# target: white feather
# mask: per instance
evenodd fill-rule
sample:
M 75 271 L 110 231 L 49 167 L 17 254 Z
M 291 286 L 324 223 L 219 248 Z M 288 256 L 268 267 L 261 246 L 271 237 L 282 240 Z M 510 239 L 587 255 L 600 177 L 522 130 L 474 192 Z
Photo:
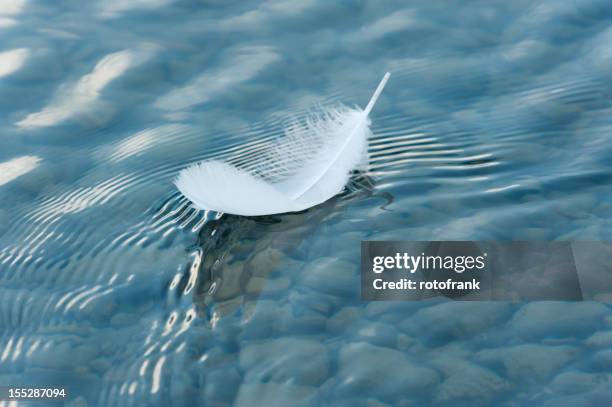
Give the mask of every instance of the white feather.
M 371 134 L 369 114 L 386 84 L 390 74 L 386 73 L 365 109 L 353 109 L 342 106 L 314 114 L 304 122 L 295 122 L 287 128 L 285 136 L 254 165 L 240 168 L 217 160 L 204 161 L 182 170 L 175 181 L 177 188 L 198 208 L 238 215 L 255 216 L 300 211 L 324 202 L 340 192 L 347 183 L 351 172 L 367 161 L 368 138 Z

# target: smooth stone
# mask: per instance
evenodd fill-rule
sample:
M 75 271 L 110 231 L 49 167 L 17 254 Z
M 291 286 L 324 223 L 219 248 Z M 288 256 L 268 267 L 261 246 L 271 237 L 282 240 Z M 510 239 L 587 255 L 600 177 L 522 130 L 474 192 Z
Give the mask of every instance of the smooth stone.
M 239 318 L 235 315 L 220 315 L 218 321 L 214 327 L 214 338 L 215 342 L 227 347 L 233 347 L 236 342 L 238 337 L 242 334 Z M 213 319 L 217 318 L 214 314 Z
M 189 328 L 189 333 L 191 342 L 193 346 L 193 349 L 201 354 L 205 350 L 209 350 L 212 339 L 214 336 L 215 332 L 209 328 L 211 327 L 204 325 L 196 325 L 192 324 Z
M 259 301 L 245 304 L 244 308 L 254 308 L 253 313 L 246 318 L 243 318 L 242 325 L 241 339 L 253 339 L 266 338 L 278 332 L 278 325 L 284 311 L 280 308 L 278 306 L 277 302 L 269 300 L 259 300 Z
M 612 349 L 605 349 L 607 350 L 602 350 L 598 352 L 593 355 L 593 360 L 596 366 L 600 367 L 606 371 L 612 371 Z
M 87 407 L 88 405 L 87 401 L 83 396 L 79 396 L 75 398 L 71 400 L 70 400 L 66 403 L 66 407 Z
M 172 402 L 173 407 L 191 407 L 191 403 L 188 402 L 199 396 L 199 390 L 191 378 L 190 372 L 185 369 L 178 369 L 171 373 L 172 377 L 167 390 L 167 394 Z
M 245 373 L 245 382 L 283 382 L 304 385 L 317 385 L 322 383 L 328 376 L 330 369 L 330 363 L 327 348 L 318 341 L 300 338 L 285 337 L 244 346 L 240 352 L 239 361 L 241 367 Z
M 333 256 L 335 254 L 331 251 L 330 242 L 333 239 L 329 236 L 325 236 L 324 234 L 321 234 L 320 238 L 316 240 L 308 242 L 306 258 L 329 257 Z
M 463 302 L 446 302 L 419 310 L 410 318 L 400 325 L 401 330 L 413 336 L 426 337 L 439 341 L 449 341 L 455 338 L 470 337 L 499 325 L 506 320 L 511 311 L 511 304 L 499 302 L 487 302 L 465 301 Z
M 337 296 L 347 296 L 353 294 L 359 295 L 360 286 L 359 271 L 357 265 L 345 261 L 330 257 L 324 257 L 316 259 L 312 262 L 307 264 L 301 275 L 301 283 L 306 286 L 316 291 Z
M 383 400 L 396 400 L 404 396 L 408 393 L 412 396 L 418 396 L 429 392 L 440 380 L 440 376 L 434 369 L 423 367 L 408 359 L 406 355 L 396 350 L 376 346 L 363 342 L 349 343 L 340 350 L 339 361 L 339 370 L 337 376 L 338 384 L 336 391 L 338 395 L 352 395 L 367 389 L 370 395 Z
M 452 357 L 435 358 L 431 364 L 442 371 L 445 377 L 444 381 L 436 388 L 434 399 L 437 403 L 444 404 L 455 405 L 458 403 L 476 403 L 474 402 L 486 403 L 511 389 L 511 384 L 492 371 L 472 363 L 463 359 Z
M 395 229 L 395 230 L 374 231 L 369 235 L 367 236 L 367 240 L 388 241 L 392 241 L 401 240 L 405 235 L 415 236 L 411 231 L 400 230 Z M 423 235 L 419 235 L 420 238 L 427 239 L 427 237 L 423 237 Z
M 70 354 L 70 358 L 73 364 L 79 365 L 88 368 L 89 363 L 95 359 L 99 356 L 99 348 L 93 344 L 84 344 L 73 348 Z
M 441 212 L 431 208 L 423 206 L 414 206 L 414 204 L 409 198 L 398 201 L 391 206 L 399 208 L 403 207 L 402 206 L 402 201 L 407 201 L 403 203 L 406 205 L 410 205 L 411 207 L 407 218 L 403 218 L 399 224 L 406 223 L 416 225 L 426 223 L 426 220 L 431 220 L 438 219 L 442 216 L 446 216 L 446 213 Z
M 273 297 L 277 296 L 286 292 L 290 286 L 291 282 L 289 278 L 272 278 L 252 277 L 248 282 L 245 289 L 248 294 L 253 294 L 257 295 L 261 293 L 265 294 L 266 297 Z
M 507 326 L 508 332 L 525 339 L 534 339 L 550 337 L 578 337 L 583 336 L 597 329 L 603 322 L 603 318 L 610 313 L 610 309 L 600 303 L 586 302 L 533 302 L 525 305 L 513 316 Z
M 226 352 L 223 348 L 217 346 L 210 349 L 200 358 L 200 362 L 199 366 L 205 371 L 210 371 L 218 369 L 225 369 L 232 365 L 236 363 L 237 355 L 235 354 Z
M 612 348 L 612 331 L 598 331 L 589 337 L 585 342 L 586 346 L 597 348 Z
M 553 398 L 541 404 L 544 407 L 556 407 L 560 406 L 567 407 L 583 407 L 602 406 L 606 406 L 610 404 L 610 400 L 612 400 L 612 388 L 609 386 L 603 386 L 597 387 L 588 392 L 577 394 L 576 395 Z
M 289 305 L 285 305 L 282 309 L 281 317 L 278 324 L 279 331 L 287 335 L 295 335 L 310 334 L 314 335 L 319 334 L 325 330 L 327 318 L 319 312 L 310 308 L 298 311 Z
M 289 294 L 289 301 L 294 310 L 302 310 L 306 309 L 328 316 L 332 315 L 336 310 L 345 305 L 345 301 L 342 298 L 321 292 L 315 291 L 311 289 L 302 289 L 296 286 Z
M 364 341 L 377 346 L 388 347 L 393 348 L 397 346 L 398 330 L 394 327 L 383 323 L 366 321 L 362 321 L 362 322 L 352 327 L 352 337 L 357 341 Z
M 242 262 L 236 262 L 236 264 L 225 264 L 221 273 L 222 280 L 218 285 L 214 295 L 215 300 L 218 301 L 230 300 L 244 294 L 243 281 L 244 274 L 241 268 Z
M 554 378 L 551 383 L 552 388 L 557 392 L 563 394 L 576 394 L 586 392 L 594 388 L 603 383 L 607 380 L 606 375 L 589 373 L 577 371 L 570 371 L 561 373 Z
M 397 341 L 396 346 L 398 350 L 404 352 L 411 348 L 415 345 L 416 342 L 414 338 L 404 334 L 399 334 L 397 338 Z
M 238 394 L 234 403 L 234 407 L 250 407 L 255 406 L 278 407 L 284 407 L 288 406 L 297 407 L 315 407 L 320 405 L 319 395 L 316 387 L 291 384 L 265 383 L 243 383 L 240 387 Z
M 104 372 L 108 371 L 112 366 L 111 362 L 108 359 L 104 358 L 99 358 L 97 359 L 92 361 L 89 365 L 90 368 L 96 372 L 100 374 L 104 374 Z
M 405 321 L 409 317 L 415 314 L 418 310 L 430 307 L 446 301 L 438 299 L 426 299 L 428 300 L 412 301 L 372 301 L 367 304 L 365 311 L 365 315 L 367 318 L 381 322 L 392 324 L 398 324 Z
M 547 380 L 560 369 L 572 360 L 576 355 L 577 351 L 574 347 L 566 346 L 548 346 L 532 344 L 514 346 L 483 350 L 478 352 L 475 357 L 475 360 L 493 365 L 502 364 L 508 377 L 516 381 L 539 382 L 543 382 Z
M 67 370 L 76 369 L 75 359 L 73 358 L 74 346 L 67 342 L 56 343 L 50 342 L 48 344 L 40 348 L 29 357 L 29 365 L 48 369 Z
M 228 321 L 238 318 L 237 314 L 240 307 L 245 301 L 244 297 L 243 295 L 239 295 L 232 298 L 229 298 L 224 300 L 220 300 L 211 304 L 210 309 L 212 313 L 212 319 L 219 321 L 218 323 L 224 325 L 228 328 L 231 324 Z
M 231 403 L 236 395 L 236 392 L 240 385 L 241 381 L 241 377 L 238 371 L 235 367 L 219 369 L 209 372 L 206 376 L 206 382 L 204 392 L 207 401 L 213 402 L 215 401 Z
M 357 307 L 344 307 L 337 312 L 327 320 L 327 330 L 333 334 L 337 335 L 342 333 L 351 327 L 358 322 L 361 318 L 364 311 L 363 308 Z
M 250 272 L 254 276 L 265 277 L 280 264 L 281 264 L 285 256 L 280 250 L 271 247 L 258 251 L 253 258 L 249 260 L 245 266 L 246 270 Z
M 340 238 L 336 239 L 332 239 L 330 243 L 332 249 L 332 253 L 345 253 L 343 252 L 354 253 L 357 257 L 360 250 L 361 242 L 365 237 L 363 233 L 356 231 L 348 231 L 350 232 L 343 233 Z M 344 257 L 343 255 L 338 257 Z

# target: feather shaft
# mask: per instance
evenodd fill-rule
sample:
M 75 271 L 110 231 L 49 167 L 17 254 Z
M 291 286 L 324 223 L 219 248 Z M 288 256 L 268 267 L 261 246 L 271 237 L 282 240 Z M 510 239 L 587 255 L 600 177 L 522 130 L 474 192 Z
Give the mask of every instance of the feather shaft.
M 390 76 L 390 72 L 386 72 L 384 76 L 373 94 L 364 111 L 366 116 L 368 116 L 377 101 L 385 86 Z
M 362 113 L 362 118 L 355 124 L 347 137 L 330 162 L 325 166 L 320 169 L 318 173 L 314 176 L 299 190 L 292 195 L 292 199 L 298 199 L 302 196 L 319 181 L 341 156 L 343 152 L 352 140 L 354 136 L 358 133 L 358 129 L 363 125 L 383 90 L 390 76 L 389 72 L 387 71 L 378 85 L 365 109 Z

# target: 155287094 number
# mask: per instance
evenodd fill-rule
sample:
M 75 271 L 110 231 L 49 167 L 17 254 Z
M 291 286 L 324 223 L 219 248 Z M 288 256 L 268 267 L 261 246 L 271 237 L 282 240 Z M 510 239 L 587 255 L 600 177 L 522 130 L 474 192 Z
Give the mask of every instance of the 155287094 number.
M 4 386 L 0 388 L 0 400 L 17 401 L 36 400 L 65 399 L 68 395 L 67 389 L 60 387 L 25 387 L 17 386 L 13 387 L 9 386 Z

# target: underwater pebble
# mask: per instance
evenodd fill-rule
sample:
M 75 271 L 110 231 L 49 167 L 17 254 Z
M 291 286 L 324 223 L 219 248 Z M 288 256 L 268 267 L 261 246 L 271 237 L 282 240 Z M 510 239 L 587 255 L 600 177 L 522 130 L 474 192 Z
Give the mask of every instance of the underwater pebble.
M 243 294 L 243 278 L 244 274 L 240 268 L 239 270 L 240 265 L 236 265 L 236 268 L 226 264 L 221 272 L 222 280 L 220 284 L 218 285 L 214 295 L 216 301 L 222 301 L 235 298 Z
M 409 336 L 404 334 L 399 334 L 397 338 L 397 342 L 396 346 L 398 350 L 404 352 L 411 348 L 416 343 L 415 338 Z
M 327 257 L 335 257 L 335 253 L 331 252 L 331 248 L 330 246 L 329 239 L 325 238 L 322 233 L 322 238 L 310 242 L 309 246 L 307 247 L 308 251 L 304 257 L 312 259 Z M 309 265 L 306 263 L 306 267 Z
M 275 297 L 287 291 L 290 286 L 291 281 L 287 278 L 270 278 L 252 277 L 248 282 L 245 289 L 248 294 L 256 294 L 263 293 L 267 297 Z
M 612 348 L 612 331 L 598 331 L 589 337 L 585 342 L 587 346 L 591 347 L 600 348 L 607 347 Z
M 398 330 L 393 326 L 381 323 L 368 321 L 362 321 L 357 323 L 350 328 L 349 333 L 354 341 L 363 341 L 378 346 L 394 348 L 397 346 Z
M 283 310 L 281 318 L 278 322 L 279 330 L 281 333 L 297 335 L 304 334 L 318 334 L 324 331 L 327 321 L 327 317 L 316 310 L 308 309 L 297 311 L 291 306 L 288 305 L 283 307 Z
M 242 326 L 241 339 L 253 339 L 266 338 L 278 331 L 278 322 L 281 318 L 283 310 L 279 307 L 275 301 L 267 300 L 261 300 L 245 305 L 245 308 L 254 307 L 254 311 L 252 315 L 249 316 L 247 320 L 242 322 Z
M 308 264 L 302 272 L 300 282 L 304 285 L 314 290 L 333 295 L 343 296 L 350 295 L 359 295 L 359 274 L 357 266 L 342 260 L 330 257 L 319 258 Z
M 516 346 L 488 349 L 477 352 L 475 359 L 480 362 L 494 365 L 498 363 L 502 364 L 508 377 L 515 381 L 542 382 L 547 380 L 557 371 L 569 362 L 576 357 L 577 352 L 575 348 L 568 346 L 549 346 L 530 344 Z
M 598 352 L 593 355 L 593 360 L 596 365 L 601 368 L 607 371 L 612 371 L 612 349 L 605 349 L 607 350 L 602 350 Z
M 590 215 L 593 209 L 598 202 L 594 195 L 580 194 L 582 195 L 573 196 L 571 201 L 566 204 L 562 203 L 554 206 L 554 209 L 560 214 L 566 217 L 573 219 L 580 219 L 586 217 Z
M 326 321 L 327 330 L 333 334 L 340 334 L 351 327 L 361 319 L 363 312 L 364 314 L 363 308 L 357 307 L 344 307 L 337 312 Z
M 362 232 L 354 231 L 350 231 L 342 234 L 339 238 L 335 239 L 331 239 L 329 243 L 331 247 L 331 252 L 336 254 L 337 257 L 344 258 L 349 258 L 351 257 L 342 255 L 343 253 L 350 254 L 354 255 L 360 249 L 361 245 L 361 241 L 364 240 L 365 236 Z
M 108 359 L 104 358 L 100 358 L 93 361 L 89 364 L 89 366 L 92 370 L 96 371 L 101 374 L 102 374 L 110 369 L 111 369 L 112 365 L 110 361 Z
M 350 395 L 367 389 L 369 394 L 383 400 L 394 400 L 402 397 L 408 392 L 412 396 L 417 396 L 430 391 L 440 380 L 439 374 L 434 370 L 410 361 L 404 353 L 390 349 L 362 343 L 351 343 L 341 349 L 339 357 L 339 370 L 337 376 L 339 383 L 335 391 L 340 395 Z
M 431 361 L 432 365 L 442 371 L 445 377 L 442 383 L 436 388 L 434 399 L 437 403 L 455 405 L 458 403 L 463 403 L 488 402 L 496 397 L 512 388 L 511 384 L 503 379 L 494 372 L 465 360 L 447 356 L 442 356 Z
M 508 335 L 517 335 L 525 339 L 534 339 L 550 337 L 573 337 L 582 336 L 591 332 L 603 323 L 603 318 L 611 312 L 606 306 L 599 303 L 587 302 L 533 302 L 525 305 L 518 311 L 514 315 L 508 324 Z
M 289 406 L 296 407 L 314 407 L 319 406 L 319 395 L 316 387 L 290 384 L 266 383 L 243 383 L 240 387 L 237 397 L 234 404 L 235 407 L 251 407 L 255 406 L 278 407 L 285 407 Z
M 245 266 L 247 270 L 255 276 L 265 277 L 279 265 L 284 261 L 285 255 L 280 250 L 269 247 L 257 252 L 257 254 L 250 259 Z
M 171 404 L 177 407 L 190 407 L 190 403 L 186 401 L 200 396 L 201 391 L 192 379 L 189 371 L 185 369 L 176 369 L 171 374 L 171 379 L 168 388 L 168 395 L 171 400 L 177 400 Z
M 553 397 L 541 404 L 544 407 L 556 407 L 560 406 L 567 407 L 581 407 L 604 406 L 610 405 L 610 400 L 612 400 L 612 388 L 608 385 L 604 385 L 596 388 L 588 392 L 581 393 L 571 396 Z
M 236 395 L 236 391 L 239 387 L 241 382 L 241 378 L 238 371 L 235 367 L 217 369 L 206 374 L 206 382 L 204 392 L 207 402 L 220 402 L 231 403 Z
M 598 385 L 610 380 L 605 374 L 597 374 L 578 371 L 570 371 L 568 372 L 563 372 L 558 375 L 552 380 L 551 385 L 554 390 L 561 394 L 575 394 L 585 392 L 598 386 Z
M 343 298 L 320 292 L 314 291 L 310 289 L 303 289 L 294 283 L 294 288 L 290 293 L 288 299 L 293 308 L 297 310 L 306 309 L 328 316 L 343 305 Z
M 220 346 L 215 346 L 204 353 L 200 359 L 199 367 L 206 372 L 211 371 L 218 369 L 223 369 L 236 363 L 237 355 L 233 353 L 229 353 Z
M 87 407 L 88 405 L 87 401 L 84 397 L 80 396 L 74 399 L 70 400 L 66 403 L 66 407 Z
M 50 342 L 39 349 L 31 355 L 29 359 L 31 366 L 35 366 L 50 369 L 67 370 L 76 367 L 71 356 L 73 350 L 73 346 L 67 342 L 57 343 Z
M 240 366 L 245 372 L 245 382 L 286 382 L 304 385 L 318 385 L 326 379 L 330 369 L 330 365 L 327 348 L 318 341 L 299 338 L 285 337 L 245 346 L 241 349 L 239 358 Z
M 238 317 L 236 312 L 245 301 L 243 293 L 238 294 L 238 292 L 235 296 L 228 298 L 224 300 L 220 300 L 211 304 L 210 308 L 213 314 L 213 319 L 228 319 L 229 316 L 232 319 L 237 319 Z M 229 326 L 228 322 L 222 321 L 221 323 Z
M 426 337 L 439 341 L 449 341 L 454 338 L 469 337 L 491 328 L 505 320 L 511 311 L 511 304 L 499 302 L 466 302 L 447 302 L 418 310 L 412 317 L 400 324 L 400 328 L 405 332 L 414 336 Z
M 418 310 L 430 307 L 446 301 L 444 300 L 438 299 L 431 299 L 416 301 L 372 301 L 367 304 L 365 310 L 365 316 L 369 319 L 392 324 L 396 324 L 404 321 L 408 318 L 415 314 Z
M 400 240 L 404 238 L 405 235 L 416 236 L 417 234 L 409 232 L 403 230 L 393 229 L 395 230 L 376 231 L 372 231 L 370 235 L 366 236 L 367 240 L 388 241 Z M 417 236 L 422 237 L 424 235 L 419 235 Z

